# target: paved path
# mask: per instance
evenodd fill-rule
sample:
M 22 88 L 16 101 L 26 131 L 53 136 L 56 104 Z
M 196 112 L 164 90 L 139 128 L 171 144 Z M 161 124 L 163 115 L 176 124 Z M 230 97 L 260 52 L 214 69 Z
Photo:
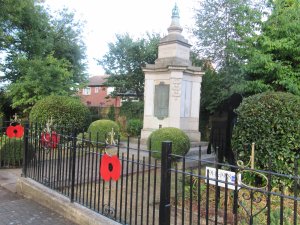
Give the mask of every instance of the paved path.
M 67 220 L 62 216 L 45 207 L 40 205 L 33 201 L 29 199 L 24 198 L 16 194 L 16 182 L 18 177 L 21 173 L 21 169 L 0 169 L 0 225 L 77 225 Z

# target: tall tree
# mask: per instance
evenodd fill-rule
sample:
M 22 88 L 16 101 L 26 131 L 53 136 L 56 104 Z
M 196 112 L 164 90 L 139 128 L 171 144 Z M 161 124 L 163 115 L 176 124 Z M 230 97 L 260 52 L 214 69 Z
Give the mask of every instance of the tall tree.
M 72 80 L 72 71 L 70 71 L 71 65 L 68 60 L 64 59 L 57 59 L 51 55 L 46 56 L 48 57 L 42 58 L 36 58 L 29 60 L 25 58 L 23 59 L 19 59 L 17 63 L 18 70 L 23 75 L 8 87 L 9 93 L 8 93 L 12 98 L 12 107 L 18 107 L 22 106 L 25 112 L 31 109 L 32 106 L 39 100 L 47 96 L 52 95 L 67 95 L 72 93 L 72 91 L 75 92 L 77 86 Z
M 141 100 L 143 99 L 144 89 L 144 74 L 141 68 L 148 63 L 152 65 L 157 57 L 158 51 L 158 46 L 160 38 L 160 34 L 146 34 L 146 36 L 135 40 L 128 34 L 117 34 L 115 43 L 108 43 L 109 51 L 99 60 L 99 64 L 105 69 L 106 74 L 110 75 L 107 82 L 107 85 L 115 87 L 115 93 L 124 93 L 131 92 L 135 93 L 137 97 Z
M 85 53 L 86 48 L 83 42 L 82 30 L 84 25 L 81 21 L 76 21 L 74 18 L 74 13 L 70 12 L 64 8 L 58 15 L 55 19 L 51 21 L 52 23 L 52 34 L 51 36 L 53 40 L 53 47 L 52 51 L 55 58 L 68 60 L 72 66 L 73 80 L 76 83 L 82 83 L 86 81 L 86 77 L 84 73 L 85 68 L 85 64 L 84 60 L 86 56 Z
M 34 0 L 13 1 L 7 0 L 0 0 L 2 4 L 0 20 L 0 49 L 5 57 L 5 62 L 1 65 L 1 69 L 4 74 L 4 79 L 10 83 L 8 90 L 9 94 L 12 98 L 14 107 L 20 107 L 25 111 L 30 109 L 37 100 L 53 93 L 60 94 L 73 94 L 79 84 L 86 81 L 85 66 L 84 62 L 85 56 L 85 47 L 82 41 L 82 28 L 81 23 L 75 21 L 73 14 L 64 9 L 58 14 L 55 17 L 49 14 L 40 1 Z
M 243 66 L 246 62 L 249 54 L 252 37 L 256 36 L 261 27 L 261 19 L 263 15 L 262 10 L 264 4 L 256 5 L 249 0 L 205 0 L 200 2 L 200 6 L 195 12 L 195 26 L 192 31 L 197 39 L 197 43 L 195 47 L 196 51 L 200 56 L 213 64 L 217 70 L 208 70 L 204 76 L 202 86 L 201 107 L 209 112 L 213 112 L 216 107 L 226 98 L 235 92 L 240 92 L 245 81 L 244 80 Z
M 244 61 L 249 38 L 255 35 L 260 29 L 261 20 L 262 14 L 259 6 L 252 4 L 250 0 L 205 0 L 200 2 L 200 7 L 196 11 L 195 19 L 196 19 L 195 27 L 193 32 L 197 39 L 196 49 L 199 54 L 211 61 L 218 67 L 226 70 L 235 66 Z
M 0 51 L 2 50 L 11 43 L 14 38 L 14 33 L 13 31 L 17 29 L 19 23 L 20 23 L 23 11 L 31 5 L 32 1 L 28 1 L 26 0 L 22 1 L 16 0 L 0 0 Z
M 254 50 L 250 56 L 248 62 L 245 67 L 249 80 L 254 81 L 274 90 L 290 92 L 297 95 L 300 95 L 300 27 L 300 2 L 297 0 L 276 0 L 270 1 L 272 13 L 271 14 L 263 25 L 261 34 L 253 42 L 252 48 Z

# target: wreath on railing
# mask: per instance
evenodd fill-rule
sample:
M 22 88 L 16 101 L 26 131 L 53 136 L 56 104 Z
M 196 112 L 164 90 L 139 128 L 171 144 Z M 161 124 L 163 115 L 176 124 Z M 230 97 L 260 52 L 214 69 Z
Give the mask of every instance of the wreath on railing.
M 14 117 L 15 118 L 11 120 L 10 124 L 7 128 L 6 131 L 6 135 L 10 138 L 22 138 L 24 134 L 24 128 L 21 124 L 21 120 L 19 119 L 18 118 L 17 114 L 15 114 Z
M 41 142 L 41 146 L 42 146 L 46 149 L 53 149 L 57 148 L 58 144 L 60 140 L 60 137 L 58 133 L 57 135 L 57 132 L 52 130 L 53 123 L 53 119 L 52 118 L 46 122 L 46 128 L 41 132 L 41 136 L 40 140 Z

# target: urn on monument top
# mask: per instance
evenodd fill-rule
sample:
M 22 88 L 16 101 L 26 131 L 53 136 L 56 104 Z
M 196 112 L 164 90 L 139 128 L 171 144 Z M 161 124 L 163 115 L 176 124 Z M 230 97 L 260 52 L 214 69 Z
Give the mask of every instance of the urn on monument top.
M 180 23 L 179 19 L 180 19 L 179 13 L 179 9 L 176 3 L 175 4 L 175 5 L 172 11 L 172 21 L 170 27 L 168 29 L 169 34 L 173 32 L 176 32 L 181 33 L 183 29 L 180 25 Z

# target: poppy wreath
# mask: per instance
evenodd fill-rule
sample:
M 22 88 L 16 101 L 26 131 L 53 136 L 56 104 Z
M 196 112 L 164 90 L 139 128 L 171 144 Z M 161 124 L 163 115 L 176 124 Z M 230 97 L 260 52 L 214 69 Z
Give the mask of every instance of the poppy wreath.
M 102 157 L 101 162 L 100 171 L 100 175 L 104 181 L 108 181 L 112 178 L 115 182 L 116 181 L 120 178 L 121 172 L 121 164 L 119 159 L 117 155 L 111 156 L 105 153 Z
M 52 133 L 46 132 L 42 132 L 41 135 L 41 145 L 46 148 L 50 148 L 52 149 L 56 148 L 59 142 L 60 138 L 58 134 L 54 131 L 50 132 Z
M 7 127 L 6 131 L 6 135 L 10 138 L 22 138 L 24 133 L 24 127 L 22 125 L 18 124 L 19 125 L 11 125 Z

